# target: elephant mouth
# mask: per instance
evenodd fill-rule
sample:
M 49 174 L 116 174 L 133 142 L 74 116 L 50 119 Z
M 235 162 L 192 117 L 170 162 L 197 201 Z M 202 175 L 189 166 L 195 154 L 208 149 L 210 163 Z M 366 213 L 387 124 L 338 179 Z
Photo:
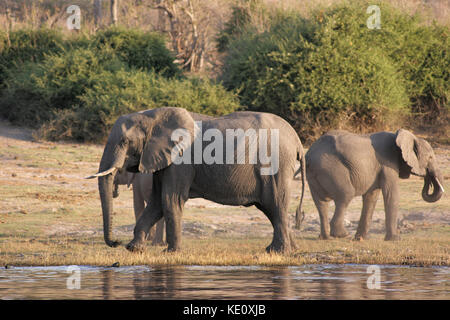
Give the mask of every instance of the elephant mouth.
M 422 198 L 427 202 L 435 202 L 439 200 L 442 196 L 444 192 L 444 189 L 442 185 L 441 181 L 438 177 L 427 172 L 426 176 L 424 178 L 424 186 L 422 190 Z M 430 195 L 430 188 L 431 184 L 433 187 L 433 191 Z
M 134 165 L 136 166 L 130 166 L 126 168 L 126 171 L 134 173 L 139 173 L 139 165 Z

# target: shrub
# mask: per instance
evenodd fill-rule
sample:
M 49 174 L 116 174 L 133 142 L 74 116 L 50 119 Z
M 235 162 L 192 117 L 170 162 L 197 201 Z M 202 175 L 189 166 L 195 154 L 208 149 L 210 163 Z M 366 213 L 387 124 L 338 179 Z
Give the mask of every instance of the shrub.
M 97 77 L 94 85 L 86 89 L 83 95 L 79 96 L 80 104 L 72 109 L 58 112 L 55 118 L 42 127 L 39 135 L 44 138 L 53 140 L 64 139 L 73 139 L 83 141 L 101 141 L 105 139 L 114 122 L 120 115 L 143 110 L 167 106 L 181 107 L 191 111 L 214 116 L 234 112 L 239 106 L 237 99 L 234 95 L 228 92 L 221 86 L 206 80 L 196 79 L 167 79 L 157 74 L 134 70 L 122 70 L 117 72 L 104 71 Z
M 165 76 L 170 77 L 177 75 L 181 72 L 174 63 L 174 58 L 170 51 L 166 47 L 164 38 L 160 34 L 153 32 L 146 32 L 138 30 L 117 28 L 115 27 L 97 33 L 92 40 L 94 45 L 100 50 L 111 47 L 122 60 L 132 67 L 149 71 L 152 70 Z
M 423 111 L 427 121 L 440 116 L 448 107 L 448 100 L 450 89 L 450 82 L 449 31 L 448 27 L 436 25 L 426 25 L 423 18 L 419 13 L 412 16 L 392 7 L 388 2 L 379 3 L 381 14 L 381 30 L 370 30 L 365 27 L 365 19 L 369 16 L 363 14 L 369 3 L 365 1 L 358 1 L 351 6 L 338 6 L 334 8 L 321 18 L 319 11 L 315 14 L 316 23 L 320 23 L 319 19 L 323 19 L 322 23 L 329 26 L 330 37 L 334 39 L 343 37 L 353 42 L 354 46 L 363 50 L 369 50 L 373 48 L 378 48 L 393 61 L 397 71 L 404 82 L 409 99 L 410 110 L 414 115 Z
M 274 112 L 287 118 L 306 140 L 330 128 L 349 126 L 360 130 L 380 128 L 394 122 L 398 127 L 403 116 L 415 111 L 414 107 L 418 101 L 426 101 L 433 97 L 441 104 L 447 106 L 449 91 L 448 27 L 425 26 L 417 16 L 411 17 L 384 3 L 380 4 L 382 15 L 382 26 L 380 30 L 369 30 L 366 25 L 368 4 L 365 0 L 354 3 L 339 4 L 330 8 L 313 11 L 309 20 L 296 13 L 276 12 L 274 22 L 263 32 L 256 32 L 252 25 L 228 44 L 228 52 L 222 77 L 227 88 L 237 90 L 242 104 L 253 110 Z
M 234 5 L 232 8 L 231 16 L 229 20 L 225 22 L 224 27 L 219 33 L 216 39 L 217 46 L 218 52 L 225 52 L 228 47 L 229 43 L 235 38 L 240 36 L 241 32 L 248 26 L 251 20 L 250 13 L 251 11 L 255 10 L 255 6 L 257 1 L 252 0 L 248 1 L 244 1 L 244 5 Z
M 26 29 L 11 32 L 9 35 L 9 41 L 5 31 L 0 33 L 0 87 L 11 70 L 28 62 L 38 62 L 42 60 L 46 54 L 49 54 L 59 52 L 63 49 L 63 40 L 62 35 L 58 31 L 47 29 L 30 30 Z
M 100 141 L 105 138 L 115 120 L 120 115 L 141 110 L 166 106 L 182 107 L 192 111 L 212 115 L 218 115 L 234 111 L 239 106 L 236 95 L 225 90 L 222 86 L 209 81 L 195 78 L 189 79 L 174 76 L 179 74 L 178 68 L 174 65 L 172 56 L 165 46 L 162 38 L 155 34 L 131 30 L 111 29 L 99 33 L 91 40 L 84 36 L 68 39 L 52 54 L 50 49 L 47 53 L 42 52 L 24 51 L 21 58 L 16 60 L 24 63 L 13 72 L 9 71 L 10 75 L 5 81 L 5 86 L 0 96 L 0 115 L 16 123 L 39 128 L 38 137 L 49 139 L 73 139 L 81 141 Z
M 52 118 L 54 112 L 58 110 L 69 109 L 80 103 L 79 97 L 89 88 L 96 83 L 99 74 L 105 70 L 117 71 L 128 67 L 110 52 L 106 50 L 98 52 L 87 49 L 66 50 L 63 54 L 49 56 L 40 63 L 27 62 L 19 71 L 6 80 L 6 86 L 0 99 L 0 114 L 11 121 L 35 127 Z

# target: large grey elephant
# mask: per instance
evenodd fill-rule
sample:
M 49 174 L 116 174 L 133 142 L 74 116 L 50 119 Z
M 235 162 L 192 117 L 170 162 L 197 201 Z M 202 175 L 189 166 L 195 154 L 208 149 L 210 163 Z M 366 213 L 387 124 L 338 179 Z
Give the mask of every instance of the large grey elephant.
M 256 206 L 269 218 L 274 230 L 272 243 L 265 250 L 270 251 L 285 251 L 295 247 L 288 225 L 287 213 L 295 167 L 297 159 L 301 162 L 302 179 L 304 183 L 305 162 L 303 148 L 297 133 L 285 120 L 273 114 L 253 112 L 237 112 L 224 116 L 194 123 L 193 115 L 182 108 L 165 107 L 121 116 L 115 123 L 108 138 L 99 167 L 99 172 L 89 178 L 99 177 L 98 182 L 103 214 L 104 238 L 107 245 L 114 247 L 120 243 L 111 239 L 113 181 L 118 170 L 126 170 L 132 172 L 153 173 L 153 182 L 151 198 L 134 230 L 134 239 L 126 246 L 129 251 L 142 251 L 145 245 L 145 240 L 150 229 L 157 221 L 164 217 L 166 224 L 166 235 L 169 251 L 180 249 L 181 239 L 181 218 L 184 205 L 188 199 L 200 197 L 223 204 L 232 205 Z M 243 154 L 241 146 L 246 145 L 245 140 L 250 140 Z M 301 211 L 301 200 L 297 212 Z M 266 153 L 262 152 L 265 143 Z M 271 156 L 268 160 L 269 148 Z
M 142 214 L 146 205 L 150 199 L 153 181 L 153 177 L 152 174 L 136 173 L 128 172 L 125 170 L 120 170 L 116 175 L 114 181 L 114 185 L 113 198 L 117 198 L 119 195 L 119 185 L 125 185 L 129 186 L 132 185 L 133 195 L 133 204 L 136 223 Z M 152 240 L 152 245 L 160 245 L 164 244 L 164 219 L 160 219 L 156 226 L 156 231 L 154 227 L 149 231 L 149 240 Z
M 366 238 L 377 199 L 381 190 L 384 199 L 386 232 L 385 240 L 395 240 L 399 238 L 397 228 L 399 193 L 398 180 L 408 178 L 411 174 L 424 177 L 424 184 L 422 192 L 423 199 L 428 202 L 434 202 L 440 199 L 444 191 L 443 184 L 443 177 L 438 168 L 435 155 L 432 148 L 426 140 L 417 137 L 407 130 L 401 129 L 395 133 L 387 132 L 381 132 L 368 135 L 359 135 L 343 131 L 332 131 L 322 136 L 311 146 L 306 155 L 306 174 L 313 200 L 319 212 L 321 227 L 320 239 L 329 239 L 330 235 L 334 237 L 344 237 L 348 235 L 344 227 L 344 215 L 349 202 L 356 196 L 363 196 L 363 207 L 355 238 L 360 240 Z M 328 204 L 332 199 L 335 204 L 335 212 L 331 222 L 331 234 L 328 219 Z M 430 185 L 433 185 L 433 193 L 429 193 Z

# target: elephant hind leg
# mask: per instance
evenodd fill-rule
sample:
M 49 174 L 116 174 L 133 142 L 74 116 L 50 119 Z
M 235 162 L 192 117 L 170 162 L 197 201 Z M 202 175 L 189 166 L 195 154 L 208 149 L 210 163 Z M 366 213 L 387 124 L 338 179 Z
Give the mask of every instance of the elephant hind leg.
M 376 189 L 371 191 L 370 191 L 363 195 L 363 206 L 360 219 L 355 236 L 355 240 L 359 240 L 368 239 L 368 233 L 374 210 L 380 193 L 380 189 Z
M 265 205 L 256 204 L 257 208 L 261 210 L 267 217 L 270 221 L 272 225 L 274 230 L 272 242 L 266 248 L 266 252 L 287 252 L 291 250 L 295 250 L 296 246 L 293 238 L 289 231 L 287 217 L 287 210 L 284 206 L 280 207 L 273 204 Z
M 352 199 L 344 198 L 343 199 L 335 200 L 335 212 L 333 218 L 332 218 L 330 223 L 331 229 L 330 234 L 332 237 L 343 238 L 348 236 L 348 233 L 345 228 L 344 223 L 345 212 L 347 207 L 351 200 Z
M 319 239 L 324 240 L 326 240 L 331 239 L 330 234 L 330 226 L 328 218 L 328 214 L 329 202 L 328 200 L 324 200 L 320 197 L 317 189 L 314 184 L 310 182 L 310 188 L 313 200 L 318 211 L 320 220 L 320 227 L 321 231 L 320 232 Z

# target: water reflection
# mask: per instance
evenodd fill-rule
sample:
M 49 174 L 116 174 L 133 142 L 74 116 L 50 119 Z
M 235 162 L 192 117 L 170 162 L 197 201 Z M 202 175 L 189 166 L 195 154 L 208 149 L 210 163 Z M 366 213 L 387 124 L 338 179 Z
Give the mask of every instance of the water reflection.
M 155 267 L 139 266 L 135 267 L 103 268 L 80 266 L 80 290 L 70 290 L 67 286 L 67 267 L 18 267 L 0 270 L 0 299 L 449 299 L 450 268 L 446 267 L 420 268 L 392 266 L 380 266 L 380 289 L 369 289 L 367 284 L 368 274 L 366 265 L 307 265 L 298 267 L 249 267 L 189 266 Z

